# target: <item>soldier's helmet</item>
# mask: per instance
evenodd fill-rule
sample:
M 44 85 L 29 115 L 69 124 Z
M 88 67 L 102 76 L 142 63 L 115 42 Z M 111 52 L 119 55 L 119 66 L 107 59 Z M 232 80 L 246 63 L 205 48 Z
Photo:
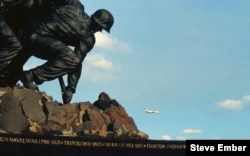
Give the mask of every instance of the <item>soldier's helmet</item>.
M 113 16 L 108 10 L 104 9 L 100 9 L 98 10 L 93 14 L 91 16 L 92 19 L 96 21 L 95 22 L 99 24 L 102 28 L 108 32 L 110 32 L 110 30 L 114 22 L 114 20 Z

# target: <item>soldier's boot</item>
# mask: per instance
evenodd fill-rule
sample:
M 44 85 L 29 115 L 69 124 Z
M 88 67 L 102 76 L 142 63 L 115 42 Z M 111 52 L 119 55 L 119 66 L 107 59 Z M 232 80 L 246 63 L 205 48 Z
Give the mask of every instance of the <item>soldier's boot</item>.
M 34 81 L 34 76 L 32 71 L 25 71 L 21 74 L 20 79 L 21 83 L 22 82 L 25 87 L 33 90 L 38 90 L 39 92 L 39 89 L 37 85 L 33 83 Z

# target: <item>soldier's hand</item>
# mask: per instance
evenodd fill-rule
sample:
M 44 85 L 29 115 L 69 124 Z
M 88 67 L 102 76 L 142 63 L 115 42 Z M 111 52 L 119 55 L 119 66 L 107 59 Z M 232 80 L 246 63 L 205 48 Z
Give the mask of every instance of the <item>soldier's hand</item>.
M 73 0 L 65 0 L 68 4 L 72 4 Z
M 73 96 L 73 92 L 71 88 L 70 87 L 66 87 L 64 92 L 63 93 L 62 97 L 63 99 L 63 103 L 65 104 L 69 104 Z
M 66 5 L 68 4 L 72 4 L 73 2 L 73 0 L 60 0 L 61 2 L 61 4 Z
M 28 8 L 33 7 L 31 6 L 35 3 L 34 0 L 25 0 L 23 3 L 24 6 Z

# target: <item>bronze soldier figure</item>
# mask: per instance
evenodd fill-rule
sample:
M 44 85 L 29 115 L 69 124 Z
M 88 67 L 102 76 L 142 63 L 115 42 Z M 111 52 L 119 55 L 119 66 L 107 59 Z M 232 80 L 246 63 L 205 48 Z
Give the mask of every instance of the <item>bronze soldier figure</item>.
M 0 87 L 7 86 L 11 86 L 15 84 L 18 80 L 18 76 L 22 70 L 22 66 L 25 62 L 24 60 L 19 63 L 15 62 L 11 63 L 18 55 L 23 56 L 20 54 L 23 47 L 20 42 L 18 38 L 18 31 L 23 28 L 27 26 L 29 18 L 34 18 L 38 15 L 40 16 L 50 11 L 50 9 L 57 6 L 71 4 L 73 0 L 0 0 L 0 58 Z
M 16 5 L 18 5 L 27 9 L 31 7 L 31 4 L 28 2 L 30 1 L 18 0 L 1 0 L 0 3 L 0 13 L 1 11 L 0 20 L 0 69 L 1 73 L 0 75 L 1 79 L 4 75 L 4 73 L 2 72 L 7 72 L 9 71 L 2 71 L 5 68 L 18 53 L 22 48 L 22 46 L 17 37 L 13 29 L 7 23 L 5 17 L 4 19 L 4 14 L 9 11 L 10 8 Z
M 40 20 L 35 19 L 23 33 L 21 37 L 22 44 L 25 48 L 25 52 L 36 57 L 47 60 L 44 64 L 35 68 L 23 72 L 20 78 L 21 81 L 25 87 L 38 90 L 37 85 L 41 84 L 45 81 L 53 80 L 61 76 L 66 75 L 68 84 L 65 88 L 63 95 L 63 101 L 65 104 L 70 102 L 74 93 L 75 93 L 78 81 L 81 75 L 82 67 L 82 63 L 87 54 L 93 47 L 95 43 L 95 38 L 94 33 L 100 31 L 103 29 L 109 32 L 114 22 L 114 19 L 111 13 L 105 9 L 100 9 L 90 16 L 85 13 L 83 5 L 77 0 L 73 0 L 72 5 L 65 5 L 57 7 L 47 15 L 39 19 Z M 68 47 L 73 45 L 74 50 Z

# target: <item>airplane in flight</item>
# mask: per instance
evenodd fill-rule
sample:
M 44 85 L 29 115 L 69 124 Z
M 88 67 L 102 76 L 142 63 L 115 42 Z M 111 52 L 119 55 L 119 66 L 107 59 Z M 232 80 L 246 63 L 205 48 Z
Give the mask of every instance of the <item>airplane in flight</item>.
M 151 110 L 144 108 L 144 111 L 147 113 L 156 114 L 160 114 L 160 111 L 155 110 Z

